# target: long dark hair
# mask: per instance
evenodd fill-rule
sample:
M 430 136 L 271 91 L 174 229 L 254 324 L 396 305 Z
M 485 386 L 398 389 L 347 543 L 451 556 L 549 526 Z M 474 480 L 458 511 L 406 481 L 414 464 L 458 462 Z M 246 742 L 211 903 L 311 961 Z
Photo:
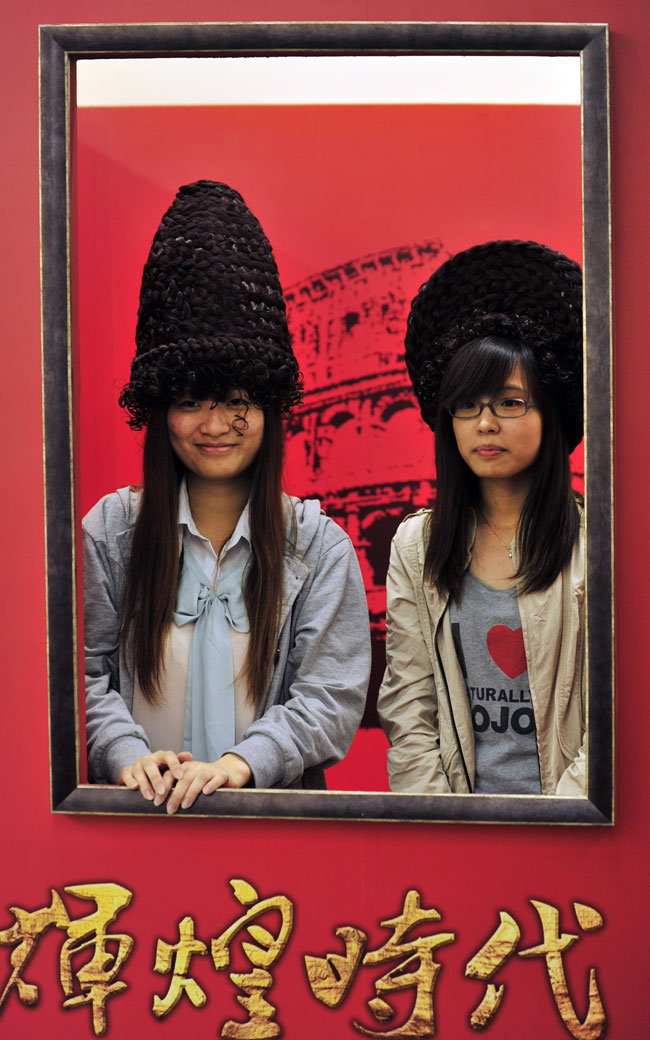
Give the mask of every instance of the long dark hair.
M 435 431 L 435 448 L 437 489 L 435 505 L 428 522 L 425 576 L 444 595 L 459 600 L 466 566 L 473 512 L 480 504 L 479 482 L 459 453 L 448 408 L 460 400 L 499 393 L 515 366 L 519 364 L 526 380 L 530 400 L 540 409 L 542 420 L 542 443 L 531 471 L 531 485 L 520 516 L 517 534 L 519 561 L 516 584 L 522 594 L 548 588 L 569 560 L 579 535 L 580 517 L 572 486 L 567 439 L 553 403 L 542 389 L 535 357 L 529 347 L 504 337 L 488 336 L 466 343 L 450 361 L 440 388 Z
M 144 696 L 151 704 L 158 701 L 163 668 L 163 652 L 175 605 L 180 573 L 180 559 L 178 533 L 178 495 L 184 469 L 171 447 L 167 427 L 167 407 L 159 407 L 152 412 L 146 430 L 143 457 L 143 485 L 140 507 L 134 530 L 126 581 L 124 620 L 120 639 L 123 649 L 128 649 Z M 250 626 L 250 635 L 244 671 L 251 701 L 258 707 L 267 691 L 279 627 L 286 523 L 282 497 L 282 473 L 284 449 L 284 426 L 279 410 L 265 409 L 262 443 L 253 466 L 249 510 L 252 551 L 244 582 L 244 595 Z

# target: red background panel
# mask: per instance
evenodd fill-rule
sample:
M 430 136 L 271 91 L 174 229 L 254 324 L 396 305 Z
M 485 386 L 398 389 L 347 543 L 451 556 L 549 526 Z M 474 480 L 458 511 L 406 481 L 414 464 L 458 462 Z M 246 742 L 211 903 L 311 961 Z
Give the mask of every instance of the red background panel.
M 102 494 L 140 478 L 139 448 L 117 405 L 118 390 L 128 380 L 142 270 L 156 227 L 180 185 L 202 178 L 225 181 L 238 189 L 260 220 L 274 248 L 284 289 L 324 270 L 371 253 L 436 238 L 447 254 L 497 237 L 541 240 L 579 260 L 581 256 L 580 118 L 578 108 L 537 106 L 399 106 L 317 106 L 79 109 L 77 119 L 79 261 L 79 336 L 81 363 L 81 507 L 83 514 Z M 415 273 L 403 288 L 409 300 L 424 277 Z M 420 437 L 429 441 L 427 428 L 421 425 Z
M 286 486 L 294 494 L 318 497 L 355 542 L 369 599 L 373 637 L 373 671 L 364 723 L 375 731 L 359 735 L 349 756 L 327 776 L 330 789 L 387 790 L 386 740 L 378 727 L 375 704 L 384 664 L 385 577 L 391 537 L 403 515 L 430 504 L 434 475 L 431 434 L 420 418 L 404 366 L 403 341 L 409 302 L 433 269 L 461 247 L 496 238 L 539 239 L 581 259 L 580 111 L 578 107 L 449 105 L 301 106 L 79 109 L 76 127 L 76 190 L 78 217 L 78 336 L 80 360 L 78 466 L 82 515 L 106 491 L 140 480 L 141 435 L 132 434 L 117 404 L 118 389 L 128 378 L 141 273 L 155 227 L 180 184 L 203 177 L 224 180 L 241 191 L 271 237 L 288 301 L 289 323 L 307 389 L 304 409 L 296 409 L 287 440 Z M 395 380 L 389 392 L 375 389 L 376 374 Z M 438 245 L 427 255 L 420 244 L 432 241 Z
M 334 927 L 352 923 L 368 932 L 373 947 L 380 941 L 379 921 L 397 915 L 407 888 L 419 888 L 425 906 L 436 906 L 443 916 L 439 926 L 456 934 L 455 942 L 440 951 L 442 970 L 436 989 L 437 1035 L 450 1040 L 472 1035 L 466 1017 L 479 998 L 479 983 L 463 978 L 464 964 L 495 928 L 499 909 L 508 910 L 520 923 L 523 947 L 539 942 L 539 926 L 528 900 L 536 897 L 560 908 L 562 930 L 581 936 L 565 956 L 571 990 L 580 1016 L 585 1010 L 587 967 L 595 965 L 614 1039 L 647 1036 L 646 987 L 642 970 L 650 903 L 647 892 L 648 822 L 646 748 L 650 717 L 644 686 L 650 581 L 645 480 L 647 449 L 638 407 L 650 396 L 650 365 L 645 340 L 648 323 L 647 169 L 650 165 L 648 21 L 646 0 L 400 0 L 280 0 L 272 5 L 261 0 L 30 0 L 4 13 L 2 59 L 7 86 L 3 114 L 4 154 L 1 169 L 4 249 L 0 251 L 3 327 L 2 471 L 6 505 L 2 513 L 3 577 L 3 844 L 0 931 L 12 925 L 11 905 L 31 909 L 48 905 L 50 888 L 85 882 L 116 881 L 134 891 L 133 902 L 113 928 L 136 937 L 135 951 L 121 974 L 130 987 L 109 1001 L 109 1037 L 218 1036 L 223 1021 L 238 1014 L 231 983 L 212 969 L 208 958 L 195 958 L 192 969 L 209 995 L 208 1005 L 197 1011 L 184 998 L 174 1013 L 158 1024 L 151 1015 L 151 995 L 165 991 L 167 979 L 151 971 L 156 938 L 174 942 L 179 918 L 190 913 L 203 942 L 218 934 L 238 913 L 227 879 L 245 876 L 263 896 L 285 892 L 297 905 L 294 932 L 270 995 L 287 1038 L 355 1037 L 350 1019 L 373 1025 L 364 1002 L 372 995 L 373 971 L 362 969 L 343 1008 L 332 1012 L 316 1003 L 305 986 L 301 955 L 335 950 Z M 609 21 L 612 29 L 613 241 L 615 268 L 615 395 L 618 625 L 617 820 L 613 829 L 350 823 L 56 817 L 49 812 L 40 375 L 36 30 L 39 22 L 183 20 L 382 19 Z M 0 1014 L 1 1038 L 90 1037 L 89 1009 L 64 1009 L 57 976 L 60 936 L 49 933 L 37 948 L 25 976 L 40 986 L 40 1004 L 26 1009 L 12 991 Z M 488 1035 L 493 1039 L 523 1036 L 543 1040 L 568 1036 L 554 1008 L 542 961 L 512 960 L 502 972 L 507 994 Z M 571 910 L 572 899 L 595 905 L 605 916 L 605 927 L 591 934 L 580 932 Z M 151 229 L 168 199 L 167 188 L 153 203 Z M 9 972 L 9 947 L 0 948 L 1 984 Z M 368 249 L 384 249 L 397 241 L 382 235 Z M 248 191 L 251 207 L 265 214 L 270 208 Z M 74 916 L 84 911 L 70 897 L 66 903 Z M 279 228 L 265 220 L 273 242 Z

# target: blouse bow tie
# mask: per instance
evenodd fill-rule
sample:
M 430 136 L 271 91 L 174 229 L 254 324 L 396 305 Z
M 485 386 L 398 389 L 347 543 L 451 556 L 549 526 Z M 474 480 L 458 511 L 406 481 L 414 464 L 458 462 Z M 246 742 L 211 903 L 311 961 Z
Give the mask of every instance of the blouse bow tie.
M 230 568 L 219 569 L 218 579 L 214 584 L 209 581 L 190 551 L 185 547 L 173 621 L 180 627 L 190 622 L 196 622 L 191 644 L 187 684 L 185 719 L 184 748 L 191 750 L 195 760 L 213 762 L 235 744 L 235 700 L 231 628 L 239 632 L 249 632 L 249 625 L 243 593 L 244 572 L 251 553 L 240 555 L 238 561 Z

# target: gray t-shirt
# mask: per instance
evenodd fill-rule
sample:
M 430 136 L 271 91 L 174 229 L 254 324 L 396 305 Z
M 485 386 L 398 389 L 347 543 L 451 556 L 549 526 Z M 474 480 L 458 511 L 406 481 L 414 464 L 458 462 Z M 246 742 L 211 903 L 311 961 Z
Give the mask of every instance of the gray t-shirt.
M 476 767 L 475 788 L 476 793 L 541 794 L 541 785 L 534 713 L 531 698 L 521 623 L 515 588 L 498 590 L 488 586 L 468 570 L 464 578 L 461 602 L 450 604 L 450 618 L 457 655 L 465 679 L 474 728 Z

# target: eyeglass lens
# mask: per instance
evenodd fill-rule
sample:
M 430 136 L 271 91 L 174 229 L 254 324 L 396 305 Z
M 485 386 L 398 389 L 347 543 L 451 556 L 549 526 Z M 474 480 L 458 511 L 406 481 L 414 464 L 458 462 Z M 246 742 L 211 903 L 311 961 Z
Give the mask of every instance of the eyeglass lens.
M 453 417 L 464 419 L 475 418 L 481 415 L 484 408 L 488 407 L 497 418 L 515 418 L 525 415 L 529 406 L 527 402 L 518 398 L 505 398 L 489 402 L 480 403 L 475 401 L 467 401 L 453 406 L 449 409 Z

